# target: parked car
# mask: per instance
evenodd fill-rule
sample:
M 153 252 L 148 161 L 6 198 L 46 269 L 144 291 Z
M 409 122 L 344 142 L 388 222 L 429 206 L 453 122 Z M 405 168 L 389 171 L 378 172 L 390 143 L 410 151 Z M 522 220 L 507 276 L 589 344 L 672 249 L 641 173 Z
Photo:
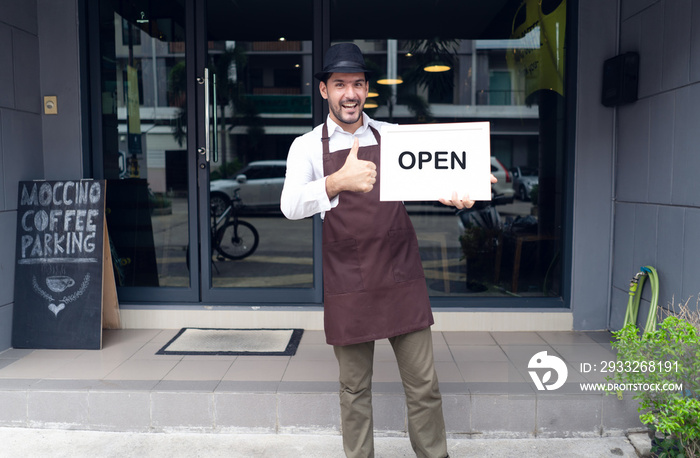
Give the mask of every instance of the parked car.
M 530 200 L 530 194 L 533 188 L 533 186 L 538 185 L 539 178 L 537 169 L 530 167 L 512 167 L 510 171 L 513 177 L 513 188 L 518 198 L 523 201 Z
M 254 212 L 279 211 L 280 207 L 280 199 L 286 171 L 286 160 L 281 160 L 252 161 L 238 173 L 235 179 L 218 179 L 210 182 L 210 204 L 216 215 L 221 214 L 230 204 L 236 189 L 240 189 L 239 194 L 242 204 L 242 210 Z
M 491 205 L 500 205 L 513 203 L 515 191 L 512 186 L 512 178 L 511 174 L 496 157 L 491 156 L 491 173 L 498 179 L 497 183 L 492 184 L 492 198 Z

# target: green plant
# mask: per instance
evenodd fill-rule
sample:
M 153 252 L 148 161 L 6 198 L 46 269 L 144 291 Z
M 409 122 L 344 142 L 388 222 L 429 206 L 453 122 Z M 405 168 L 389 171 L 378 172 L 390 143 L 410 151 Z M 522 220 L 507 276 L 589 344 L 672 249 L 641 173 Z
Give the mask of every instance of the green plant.
M 233 160 L 222 165 L 217 169 L 211 171 L 210 176 L 211 181 L 219 179 L 228 178 L 235 178 L 237 172 L 243 168 L 243 163 L 237 158 L 233 159 Z
M 169 208 L 172 206 L 172 202 L 169 198 L 165 197 L 164 193 L 154 193 L 149 191 L 149 204 L 151 208 Z
M 462 259 L 467 259 L 467 285 L 469 289 L 482 291 L 488 289 L 488 284 L 492 282 L 494 275 L 494 262 L 496 255 L 496 251 L 502 230 L 496 227 L 492 228 L 476 226 L 467 226 L 464 232 L 459 238 L 463 254 Z
M 463 255 L 463 259 L 471 260 L 484 255 L 484 253 L 492 253 L 497 246 L 501 230 L 500 228 L 486 228 L 478 226 L 468 226 L 459 238 L 460 243 Z
M 538 204 L 539 186 L 538 184 L 534 184 L 530 192 L 530 198 L 533 205 L 537 205 Z
M 652 450 L 658 457 L 698 457 L 700 453 L 700 336 L 698 314 L 688 310 L 687 301 L 680 313 L 669 312 L 657 329 L 640 335 L 636 326 L 630 323 L 619 331 L 614 332 L 615 340 L 612 345 L 617 351 L 617 370 L 614 378 L 608 377 L 608 381 L 613 381 L 625 389 L 631 388 L 635 393 L 634 398 L 639 400 L 640 421 L 648 425 L 661 439 L 654 441 Z

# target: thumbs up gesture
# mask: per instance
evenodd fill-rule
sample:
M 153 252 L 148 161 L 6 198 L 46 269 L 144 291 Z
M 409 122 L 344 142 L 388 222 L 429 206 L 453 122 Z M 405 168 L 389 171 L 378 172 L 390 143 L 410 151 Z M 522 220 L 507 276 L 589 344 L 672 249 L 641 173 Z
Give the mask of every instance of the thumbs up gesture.
M 365 193 L 372 190 L 377 176 L 376 166 L 373 162 L 358 159 L 359 139 L 355 137 L 353 145 L 343 166 L 336 172 L 328 176 L 326 180 L 326 190 L 328 195 L 331 199 L 342 191 L 362 192 Z

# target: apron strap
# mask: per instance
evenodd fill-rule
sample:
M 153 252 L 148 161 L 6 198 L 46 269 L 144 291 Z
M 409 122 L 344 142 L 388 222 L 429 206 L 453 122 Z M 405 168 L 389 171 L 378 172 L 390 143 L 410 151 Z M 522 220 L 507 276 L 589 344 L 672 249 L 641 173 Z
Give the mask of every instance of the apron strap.
M 370 126 L 369 126 L 373 133 L 378 145 L 381 147 L 381 139 L 380 135 L 376 129 L 374 127 Z
M 321 140 L 323 149 L 323 154 L 330 154 L 329 147 L 329 136 L 328 134 L 327 123 L 324 121 Z

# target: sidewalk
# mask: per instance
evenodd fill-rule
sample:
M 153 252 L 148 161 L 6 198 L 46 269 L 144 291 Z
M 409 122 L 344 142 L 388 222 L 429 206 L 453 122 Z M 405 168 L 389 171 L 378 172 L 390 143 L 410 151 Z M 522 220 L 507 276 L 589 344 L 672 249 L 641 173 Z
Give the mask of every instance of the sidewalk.
M 117 433 L 86 431 L 68 431 L 15 428 L 0 428 L 0 457 L 53 458 L 93 458 L 158 457 L 177 458 L 181 457 L 280 458 L 344 458 L 340 436 L 318 435 L 220 434 L 164 433 Z M 636 450 L 625 436 L 582 439 L 448 439 L 450 458 L 472 457 L 567 458 L 638 457 Z M 408 440 L 404 437 L 375 437 L 376 458 L 415 457 Z
M 158 433 L 181 434 L 175 437 L 212 437 L 213 441 L 243 440 L 239 434 L 262 434 L 253 438 L 284 447 L 308 434 L 316 439 L 340 446 L 340 434 L 337 362 L 321 331 L 305 331 L 295 356 L 181 356 L 156 354 L 179 330 L 130 330 L 104 331 L 102 350 L 10 350 L 0 353 L 0 427 L 45 429 L 37 434 L 52 435 L 51 430 L 76 430 L 111 433 L 146 433 L 132 437 L 147 441 L 159 439 Z M 626 441 L 625 434 L 642 428 L 634 399 L 626 395 L 622 400 L 595 390 L 583 391 L 581 384 L 604 381 L 604 374 L 585 370 L 585 365 L 614 360 L 608 332 L 433 332 L 433 342 L 448 437 L 456 444 L 480 445 L 475 439 L 535 439 L 534 446 L 547 444 L 544 439 L 572 438 Z M 387 340 L 376 343 L 373 388 L 377 437 L 403 437 L 400 443 L 407 447 L 405 401 L 397 365 Z M 527 367 L 535 354 L 545 351 L 562 359 L 568 368 L 567 383 L 553 391 L 538 390 Z M 485 447 L 492 447 L 501 442 L 487 441 Z

